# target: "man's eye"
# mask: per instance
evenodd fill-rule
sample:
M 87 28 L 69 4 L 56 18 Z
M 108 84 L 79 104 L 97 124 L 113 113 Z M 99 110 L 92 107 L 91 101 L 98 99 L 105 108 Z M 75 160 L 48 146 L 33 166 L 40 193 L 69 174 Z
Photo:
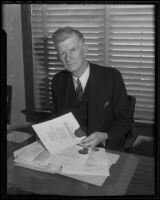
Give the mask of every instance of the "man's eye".
M 73 52 L 77 50 L 76 48 L 72 48 L 71 52 L 72 51 Z
M 62 52 L 61 51 L 60 56 L 64 56 L 65 54 L 66 53 Z

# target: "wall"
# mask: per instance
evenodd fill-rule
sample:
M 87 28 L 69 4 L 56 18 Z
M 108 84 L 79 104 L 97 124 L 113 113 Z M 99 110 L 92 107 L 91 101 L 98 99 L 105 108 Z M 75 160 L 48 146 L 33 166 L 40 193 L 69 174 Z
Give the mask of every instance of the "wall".
M 21 22 L 21 14 L 20 5 L 18 4 L 3 4 L 2 9 L 2 26 L 5 31 L 7 34 L 7 84 L 11 85 L 12 87 L 12 99 L 11 120 L 11 125 L 16 126 L 22 125 L 22 124 L 26 123 L 25 117 L 23 113 L 21 113 L 21 110 L 25 109 L 25 99 L 24 82 L 24 78 L 23 57 L 22 37 Z

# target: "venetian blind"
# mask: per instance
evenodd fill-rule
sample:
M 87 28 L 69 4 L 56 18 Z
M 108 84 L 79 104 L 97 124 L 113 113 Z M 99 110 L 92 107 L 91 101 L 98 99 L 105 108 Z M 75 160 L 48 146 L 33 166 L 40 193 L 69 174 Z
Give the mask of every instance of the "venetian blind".
M 51 38 L 52 34 L 57 28 L 67 26 L 72 26 L 78 29 L 84 34 L 85 42 L 88 46 L 88 50 L 87 59 L 95 63 L 104 64 L 104 39 L 105 31 L 104 33 L 105 21 L 105 5 L 54 5 L 50 4 L 46 5 L 39 4 L 32 4 L 31 7 L 31 20 L 32 40 L 33 62 L 34 91 L 34 98 L 35 110 L 40 111 L 49 111 L 51 107 L 53 101 L 51 93 L 51 80 L 53 75 L 59 71 L 64 69 L 62 65 L 57 56 L 53 42 Z
M 108 55 L 108 61 L 109 65 L 118 69 L 121 71 L 128 93 L 136 96 L 136 100 L 135 119 L 143 121 L 152 122 L 154 121 L 154 57 L 154 6 L 150 5 L 109 5 L 107 8 L 107 23 L 108 23 L 106 35 L 108 43 L 106 44 Z
M 33 61 L 34 91 L 35 110 L 40 111 L 49 111 L 53 101 L 51 93 L 51 79 L 54 74 L 64 69 L 57 56 L 54 45 L 50 37 L 57 28 L 65 26 L 71 26 L 75 27 L 83 33 L 89 49 L 87 57 L 90 61 L 118 68 L 121 72 L 127 88 L 128 94 L 135 95 L 136 99 L 135 119 L 147 122 L 154 122 L 154 7 L 151 5 L 66 5 L 38 4 L 40 5 L 33 4 L 31 7 L 31 21 L 32 39 Z

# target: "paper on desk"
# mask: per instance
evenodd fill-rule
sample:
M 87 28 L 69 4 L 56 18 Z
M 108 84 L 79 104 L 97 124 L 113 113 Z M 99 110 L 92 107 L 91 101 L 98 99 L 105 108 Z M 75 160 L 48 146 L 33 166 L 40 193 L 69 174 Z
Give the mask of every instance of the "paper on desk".
M 106 148 L 99 148 L 98 147 L 94 148 L 91 152 L 88 160 L 87 163 L 93 164 L 97 164 L 98 163 L 100 165 L 108 165 L 108 160 L 107 155 L 105 149 Z
M 108 165 L 110 169 L 111 165 L 116 164 L 116 163 L 118 160 L 120 156 L 120 155 L 107 152 L 106 151 L 106 155 L 108 160 Z
M 31 137 L 33 135 L 24 132 L 16 131 L 15 130 L 13 131 L 12 132 L 7 134 L 7 140 L 13 142 L 17 143 L 21 143 L 25 141 Z
M 83 167 L 85 168 L 73 168 L 66 166 L 65 165 L 62 169 L 62 173 L 67 174 L 79 174 L 88 175 L 92 175 L 107 176 L 105 177 L 109 176 L 109 172 L 108 161 L 105 150 L 104 148 L 95 148 L 95 150 L 91 151 L 85 166 Z
M 90 148 L 85 154 L 83 153 L 82 155 L 81 151 L 83 148 L 82 146 L 76 145 L 69 148 L 67 148 L 63 150 L 59 153 L 50 154 L 46 149 L 42 146 L 40 141 L 37 141 L 18 150 L 17 150 L 14 152 L 15 162 L 24 163 L 29 165 L 38 166 L 42 166 L 46 168 L 46 170 L 48 169 L 53 170 L 58 166 L 63 166 L 75 168 L 83 168 L 85 165 L 88 159 L 90 151 Z
M 19 158 L 17 158 L 14 160 L 14 164 L 18 166 L 25 167 L 27 168 L 36 170 L 44 172 L 53 173 L 60 173 L 61 171 L 61 170 L 60 166 L 54 165 L 44 165 L 46 166 L 42 165 L 38 165 L 40 164 L 34 162 L 26 161 L 19 160 Z
M 90 175 L 97 176 L 95 175 L 100 176 L 104 176 L 106 177 L 110 175 L 109 172 L 109 168 L 105 165 L 100 165 L 86 164 L 86 166 L 82 169 L 79 168 L 79 169 L 72 168 L 64 166 L 63 168 L 62 166 L 62 174 L 67 174 L 82 175 Z
M 62 174 L 71 174 L 69 175 L 76 174 L 83 175 L 104 176 L 106 177 L 110 175 L 109 170 L 111 166 L 117 162 L 120 156 L 118 154 L 114 154 L 112 153 L 106 152 L 104 148 L 97 148 L 96 146 L 95 150 L 91 151 L 88 159 L 84 168 L 83 169 L 77 168 L 73 168 L 75 169 L 68 167 L 64 166 L 62 169 Z
M 53 164 L 53 163 L 58 165 L 58 164 L 63 167 L 68 167 L 78 169 L 83 169 L 88 159 L 90 153 L 90 149 L 89 148 L 88 153 L 84 154 L 81 153 L 81 150 L 84 148 L 78 145 L 76 145 L 65 149 L 59 153 L 51 154 L 47 161 L 48 164 Z
M 42 145 L 40 141 L 37 141 L 20 149 L 15 151 L 14 154 L 15 159 L 14 160 L 15 163 L 19 163 L 22 166 L 27 167 L 32 169 L 36 169 L 37 167 L 41 169 L 45 169 L 47 171 L 52 171 L 52 172 L 58 169 L 60 166 L 55 163 L 49 163 L 47 162 L 50 155 L 50 154 Z
M 18 150 L 17 149 L 14 153 L 14 157 L 22 160 L 29 161 L 33 161 L 39 154 L 45 150 L 45 149 L 41 144 L 39 141 L 37 141 Z
M 32 126 L 35 131 L 39 137 L 41 141 L 51 154 L 52 153 L 56 153 L 61 151 L 66 148 L 70 147 L 79 143 L 80 143 L 82 138 L 84 138 L 84 136 L 82 137 L 76 137 L 74 133 L 76 129 L 77 129 L 80 127 L 78 123 L 72 113 L 68 113 L 60 117 L 55 118 L 55 119 L 40 123 Z
M 40 141 L 36 141 L 19 149 L 13 152 L 14 157 L 15 157 L 19 156 L 22 152 L 27 151 L 29 150 L 30 152 L 33 148 L 33 151 L 35 149 L 39 149 L 43 148 L 43 149 L 45 148 L 41 145 Z

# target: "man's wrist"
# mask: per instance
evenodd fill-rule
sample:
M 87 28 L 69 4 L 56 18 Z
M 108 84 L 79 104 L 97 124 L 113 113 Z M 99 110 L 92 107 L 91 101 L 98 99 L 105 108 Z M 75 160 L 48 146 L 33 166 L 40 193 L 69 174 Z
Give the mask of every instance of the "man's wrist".
M 106 132 L 102 132 L 104 133 L 104 140 L 107 140 L 108 138 L 108 134 Z
M 104 138 L 103 142 L 102 142 L 104 146 L 105 148 L 106 146 L 106 141 L 108 138 L 108 134 L 105 132 L 103 132 Z

